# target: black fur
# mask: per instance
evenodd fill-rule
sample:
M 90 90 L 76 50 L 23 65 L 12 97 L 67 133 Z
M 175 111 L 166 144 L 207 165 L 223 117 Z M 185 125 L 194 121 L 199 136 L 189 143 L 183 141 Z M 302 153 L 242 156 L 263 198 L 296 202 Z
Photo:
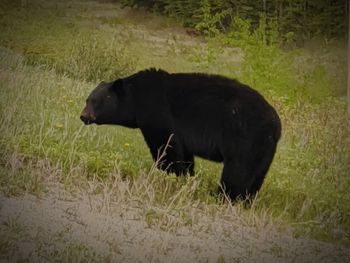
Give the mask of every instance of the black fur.
M 81 118 L 85 123 L 114 124 L 140 129 L 151 152 L 153 159 L 157 160 L 169 140 L 169 147 L 165 148 L 166 155 L 159 161 L 159 168 L 180 175 L 188 173 L 194 175 L 194 155 L 217 162 L 223 162 L 224 166 L 221 179 L 221 186 L 232 200 L 254 195 L 260 188 L 275 154 L 276 146 L 281 134 L 281 124 L 278 115 L 272 106 L 255 90 L 235 80 L 216 75 L 209 75 L 197 73 L 179 73 L 171 74 L 161 70 L 149 69 L 110 83 L 102 83 L 91 93 L 87 101 L 87 105 L 83 111 Z M 91 105 L 94 100 L 96 105 Z

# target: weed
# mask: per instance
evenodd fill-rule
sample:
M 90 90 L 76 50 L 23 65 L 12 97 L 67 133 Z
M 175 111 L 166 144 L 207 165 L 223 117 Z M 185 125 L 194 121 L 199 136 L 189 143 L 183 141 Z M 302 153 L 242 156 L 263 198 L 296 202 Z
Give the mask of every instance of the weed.
M 54 262 L 65 262 L 69 263 L 90 262 L 102 262 L 102 260 L 92 248 L 85 245 L 84 244 L 68 243 L 64 248 L 55 250 L 50 253 L 50 259 Z
M 3 223 L 4 227 L 8 228 L 7 229 L 7 231 L 17 234 L 23 231 L 22 226 L 18 223 L 17 219 L 12 217 L 8 217 Z

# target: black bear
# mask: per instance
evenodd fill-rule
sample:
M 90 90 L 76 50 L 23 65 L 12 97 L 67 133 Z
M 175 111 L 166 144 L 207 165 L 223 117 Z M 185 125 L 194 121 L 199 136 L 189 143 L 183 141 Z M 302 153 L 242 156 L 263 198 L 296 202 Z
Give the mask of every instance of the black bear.
M 222 172 L 220 190 L 225 192 L 232 200 L 239 198 L 244 199 L 254 195 L 260 188 L 275 154 L 277 143 L 281 134 L 281 123 L 278 115 L 273 107 L 255 90 L 235 80 L 217 75 L 210 75 L 199 73 L 176 73 L 172 74 L 162 70 L 148 69 L 125 78 L 118 79 L 112 82 L 99 84 L 90 94 L 80 117 L 85 124 L 113 124 L 140 129 L 155 161 L 159 160 L 158 165 L 160 169 L 180 175 L 188 173 L 194 175 L 194 155 L 217 162 L 223 162 L 224 166 Z M 162 160 L 158 159 L 163 151 Z

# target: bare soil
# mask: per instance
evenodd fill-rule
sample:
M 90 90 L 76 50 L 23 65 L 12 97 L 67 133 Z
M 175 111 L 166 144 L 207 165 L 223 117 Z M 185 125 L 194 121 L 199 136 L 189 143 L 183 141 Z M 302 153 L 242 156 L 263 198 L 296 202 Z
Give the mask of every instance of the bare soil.
M 350 249 L 339 245 L 335 245 L 303 238 L 295 238 L 289 233 L 277 231 L 273 226 L 249 226 L 239 217 L 234 221 L 223 218 L 203 216 L 201 220 L 194 225 L 182 226 L 175 230 L 168 231 L 155 227 L 150 227 L 146 222 L 144 213 L 141 207 L 130 205 L 122 205 L 110 202 L 107 208 L 102 197 L 98 195 L 90 195 L 79 193 L 74 196 L 68 192 L 57 182 L 48 187 L 49 191 L 45 196 L 40 198 L 29 194 L 17 197 L 0 196 L 0 253 L 0 262 L 16 262 L 20 260 L 27 260 L 31 262 L 74 261 L 74 262 L 91 261 L 118 262 L 350 262 Z

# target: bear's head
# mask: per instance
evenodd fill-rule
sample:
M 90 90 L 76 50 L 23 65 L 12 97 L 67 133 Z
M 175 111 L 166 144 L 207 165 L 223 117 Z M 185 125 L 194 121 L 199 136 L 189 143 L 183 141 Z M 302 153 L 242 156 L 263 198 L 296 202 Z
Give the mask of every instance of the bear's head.
M 130 90 L 124 84 L 123 78 L 109 83 L 102 82 L 91 92 L 86 101 L 86 105 L 81 114 L 80 119 L 87 125 L 94 123 L 99 125 L 102 124 L 112 124 L 121 125 L 129 127 L 136 127 L 136 122 L 133 107 L 133 103 L 131 94 Z

